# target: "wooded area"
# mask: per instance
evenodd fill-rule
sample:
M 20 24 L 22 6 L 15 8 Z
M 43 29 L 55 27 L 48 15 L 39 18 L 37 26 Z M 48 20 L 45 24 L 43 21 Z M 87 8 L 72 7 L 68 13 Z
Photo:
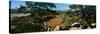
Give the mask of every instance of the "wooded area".
M 71 28 L 76 27 L 78 29 L 88 29 L 88 28 L 92 29 L 96 28 L 96 6 L 92 5 L 82 5 L 70 4 L 70 10 L 62 11 L 52 10 L 52 8 L 56 8 L 55 4 L 53 3 L 38 2 L 26 1 L 25 2 L 27 6 L 22 6 L 21 4 L 20 8 L 16 9 L 9 9 L 10 11 L 10 17 L 9 15 L 10 19 L 10 33 L 16 33 L 31 32 L 41 32 L 54 31 L 69 30 L 71 30 Z M 11 17 L 12 15 L 11 14 L 14 13 L 25 13 L 23 14 L 31 13 L 29 15 L 18 17 Z

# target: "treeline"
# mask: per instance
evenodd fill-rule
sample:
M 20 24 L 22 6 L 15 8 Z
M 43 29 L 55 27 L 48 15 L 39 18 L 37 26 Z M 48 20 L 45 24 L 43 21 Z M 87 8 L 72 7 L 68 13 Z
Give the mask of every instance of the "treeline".
M 10 7 L 9 12 L 12 13 L 31 13 L 33 11 L 31 9 L 24 6 L 20 6 L 19 8 L 11 9 Z

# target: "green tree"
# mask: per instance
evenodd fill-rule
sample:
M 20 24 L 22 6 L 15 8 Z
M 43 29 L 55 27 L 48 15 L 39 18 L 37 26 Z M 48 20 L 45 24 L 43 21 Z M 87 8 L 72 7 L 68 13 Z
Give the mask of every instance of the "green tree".
M 85 7 L 83 9 L 84 12 L 82 12 L 83 14 L 84 19 L 85 18 L 89 25 L 91 23 L 96 23 L 96 6 L 85 5 Z
M 47 15 L 51 13 L 54 14 L 55 14 L 57 13 L 53 10 L 50 9 L 55 8 L 57 7 L 52 3 L 39 2 L 26 1 L 26 4 L 27 6 L 32 8 L 32 14 L 30 15 L 34 16 L 38 16 Z
M 48 3 L 42 2 L 38 2 L 26 1 L 26 5 L 29 7 L 32 7 L 33 9 L 37 8 L 40 9 L 49 9 L 49 10 L 53 8 L 57 8 L 56 7 L 53 3 Z
M 16 22 L 16 26 L 17 28 L 23 30 L 20 32 L 37 32 L 44 31 L 43 28 L 44 30 L 43 26 L 44 28 L 43 23 L 44 21 L 48 21 L 44 19 L 49 19 L 49 17 L 43 17 L 45 14 L 47 16 L 51 14 L 52 12 L 52 14 L 57 12 L 54 11 L 50 9 L 55 8 L 57 7 L 52 3 L 47 3 L 39 2 L 35 2 L 27 1 L 25 2 L 27 7 L 31 8 L 32 12 L 30 16 L 26 16 L 20 17 L 19 18 Z M 18 9 L 20 10 L 18 11 L 25 10 L 24 8 L 26 8 L 22 6 Z M 33 23 L 35 24 L 32 24 Z
M 21 5 L 20 4 L 20 8 L 18 8 L 18 13 L 26 13 L 26 7 Z
M 90 26 L 90 23 L 95 23 L 96 21 L 96 6 L 86 5 L 70 5 L 71 10 L 72 9 L 76 9 L 79 8 L 80 10 L 76 12 L 80 12 L 78 13 L 81 14 L 83 19 L 85 19 Z

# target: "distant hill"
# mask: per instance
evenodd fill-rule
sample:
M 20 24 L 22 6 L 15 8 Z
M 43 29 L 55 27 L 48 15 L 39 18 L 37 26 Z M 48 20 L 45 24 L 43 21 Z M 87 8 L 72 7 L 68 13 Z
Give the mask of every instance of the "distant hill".
M 31 13 L 33 11 L 26 11 L 28 10 L 20 11 L 16 10 L 18 9 L 9 9 L 9 12 L 12 13 Z

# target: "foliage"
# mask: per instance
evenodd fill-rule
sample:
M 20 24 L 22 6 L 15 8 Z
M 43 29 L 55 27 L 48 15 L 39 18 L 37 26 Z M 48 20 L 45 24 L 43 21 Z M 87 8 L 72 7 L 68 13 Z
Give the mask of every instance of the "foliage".
M 96 23 L 96 6 L 84 5 L 71 5 L 70 7 L 71 9 L 75 9 L 80 8 L 80 10 L 76 12 L 79 12 L 80 15 L 82 15 L 82 19 L 85 19 L 89 25 L 91 23 Z
M 32 7 L 33 9 L 37 8 L 40 9 L 47 9 L 45 10 L 49 9 L 49 10 L 53 8 L 57 8 L 56 7 L 53 3 L 50 3 L 38 2 L 26 1 L 26 5 L 29 7 Z
M 16 28 L 17 29 L 12 29 L 13 32 L 37 32 L 44 31 L 44 27 L 43 22 L 44 22 L 48 23 L 46 22 L 50 23 L 49 26 L 53 26 L 58 25 L 62 23 L 63 21 L 65 22 L 61 25 L 67 27 L 68 24 L 68 29 L 69 27 L 69 26 L 75 22 L 79 21 L 81 19 L 85 19 L 88 24 L 92 23 L 96 23 L 96 7 L 95 6 L 81 5 L 72 5 L 68 6 L 70 7 L 70 10 L 65 11 L 67 12 L 57 13 L 56 10 L 52 10 L 52 8 L 56 8 L 55 4 L 51 3 L 37 2 L 26 1 L 25 4 L 26 2 L 26 6 L 20 6 L 20 8 L 18 8 L 18 12 L 23 12 L 27 13 L 26 9 L 29 8 L 31 8 L 31 15 L 19 17 L 12 21 L 15 21 L 12 23 L 17 23 L 15 24 Z M 60 17 L 60 18 L 56 18 L 58 17 L 54 18 L 55 16 L 56 15 L 60 16 Z M 71 11 L 74 9 L 75 9 L 75 11 Z M 59 15 L 65 15 L 63 16 L 61 16 Z M 62 19 L 62 17 L 63 17 L 65 18 Z M 77 10 L 78 9 L 80 10 Z M 67 25 L 66 24 L 67 22 Z M 53 24 L 55 25 L 52 25 Z

